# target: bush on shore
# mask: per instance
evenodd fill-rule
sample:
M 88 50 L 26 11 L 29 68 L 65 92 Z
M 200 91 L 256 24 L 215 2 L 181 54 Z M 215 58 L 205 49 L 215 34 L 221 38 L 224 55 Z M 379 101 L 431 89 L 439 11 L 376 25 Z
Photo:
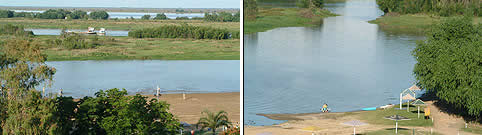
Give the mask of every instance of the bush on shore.
M 480 0 L 455 1 L 443 0 L 377 0 L 377 4 L 379 5 L 379 9 L 386 13 L 395 12 L 402 14 L 428 13 L 436 14 L 442 16 L 462 15 L 467 15 L 482 16 L 482 10 L 480 10 L 481 3 Z
M 136 30 L 130 31 L 128 34 L 129 37 L 140 38 L 182 38 L 203 39 L 215 39 L 219 40 L 224 39 L 229 39 L 232 33 L 225 29 L 221 29 L 209 27 L 194 26 L 188 25 L 184 24 L 186 25 L 166 25 L 154 28 L 147 28 Z

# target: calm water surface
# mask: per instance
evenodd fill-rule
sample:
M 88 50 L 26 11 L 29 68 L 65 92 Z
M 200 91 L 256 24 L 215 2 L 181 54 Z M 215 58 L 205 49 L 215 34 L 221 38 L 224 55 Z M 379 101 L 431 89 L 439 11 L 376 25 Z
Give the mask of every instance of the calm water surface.
M 198 60 L 194 61 L 184 60 L 180 61 L 172 60 L 167 61 L 163 60 L 126 60 L 124 61 L 71 61 L 47 62 L 48 65 L 57 68 L 52 87 L 45 90 L 48 92 L 58 92 L 59 89 L 63 89 L 65 95 L 72 96 L 77 98 L 85 96 L 91 96 L 100 89 L 106 90 L 112 88 L 123 88 L 127 89 L 129 94 L 133 94 L 137 93 L 144 94 L 154 94 L 155 90 L 158 85 L 162 89 L 162 93 L 177 93 L 182 92 L 193 93 L 216 92 L 240 92 L 240 73 L 240 60 Z M 38 89 L 42 89 L 40 86 Z
M 423 39 L 423 37 L 404 35 L 392 35 L 379 30 L 377 25 L 366 22 L 384 15 L 382 11 L 378 10 L 375 0 L 350 0 L 345 3 L 327 4 L 326 8 L 342 16 L 325 18 L 318 27 L 295 27 L 279 28 L 268 31 L 245 35 L 244 42 L 244 57 L 245 61 L 244 80 L 244 109 L 245 123 L 256 125 L 269 125 L 283 122 L 255 115 L 261 113 L 303 113 L 318 112 L 323 103 L 327 103 L 333 112 L 340 112 L 360 110 L 362 108 L 379 106 L 391 103 L 397 103 L 399 92 L 411 86 L 415 81 L 412 71 L 416 60 L 410 55 L 415 45 L 414 41 Z

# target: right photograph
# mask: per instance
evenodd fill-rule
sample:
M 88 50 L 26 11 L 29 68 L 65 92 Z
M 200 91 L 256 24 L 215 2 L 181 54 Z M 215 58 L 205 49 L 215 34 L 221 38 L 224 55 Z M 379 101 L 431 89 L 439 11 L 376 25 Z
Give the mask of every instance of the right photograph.
M 244 30 L 244 134 L 251 135 L 336 135 L 340 134 L 383 135 L 399 134 L 404 135 L 469 135 L 482 134 L 482 35 L 481 0 L 454 1 L 446 0 L 243 0 Z

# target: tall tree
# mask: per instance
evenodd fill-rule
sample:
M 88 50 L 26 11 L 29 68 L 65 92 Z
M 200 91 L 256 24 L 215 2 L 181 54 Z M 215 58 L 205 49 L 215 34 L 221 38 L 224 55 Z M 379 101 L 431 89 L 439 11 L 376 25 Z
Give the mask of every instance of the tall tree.
M 7 40 L 2 46 L 0 53 L 0 81 L 3 95 L 1 101 L 7 101 L 3 104 L 5 106 L 0 114 L 4 115 L 1 120 L 3 132 L 7 134 L 45 134 L 54 132 L 57 126 L 52 115 L 53 107 L 51 100 L 43 99 L 40 93 L 34 90 L 34 87 L 43 82 L 50 84 L 56 69 L 49 67 L 45 64 L 46 55 L 42 54 L 40 50 L 39 45 L 27 39 L 21 37 Z
M 446 101 L 459 107 L 467 110 L 468 114 L 477 117 L 481 116 L 482 105 L 482 24 L 474 25 L 469 17 L 457 17 L 444 20 L 440 24 L 436 25 L 428 35 L 426 40 L 422 42 L 418 42 L 413 54 L 418 62 L 414 68 L 414 73 L 419 84 L 424 88 L 435 93 L 442 100 Z

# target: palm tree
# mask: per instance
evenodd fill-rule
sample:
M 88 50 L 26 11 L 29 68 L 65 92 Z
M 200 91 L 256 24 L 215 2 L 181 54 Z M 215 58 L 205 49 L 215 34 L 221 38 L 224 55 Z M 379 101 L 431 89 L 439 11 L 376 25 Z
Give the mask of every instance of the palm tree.
M 223 126 L 227 126 L 231 125 L 231 121 L 230 123 L 227 116 L 227 112 L 226 112 L 222 110 L 217 113 L 216 114 L 207 110 L 205 110 L 201 113 L 203 114 L 207 114 L 207 116 L 203 117 L 200 118 L 197 124 L 197 125 L 202 127 L 202 129 L 206 128 L 207 127 L 213 129 L 213 134 L 215 135 L 216 133 L 216 128 Z

